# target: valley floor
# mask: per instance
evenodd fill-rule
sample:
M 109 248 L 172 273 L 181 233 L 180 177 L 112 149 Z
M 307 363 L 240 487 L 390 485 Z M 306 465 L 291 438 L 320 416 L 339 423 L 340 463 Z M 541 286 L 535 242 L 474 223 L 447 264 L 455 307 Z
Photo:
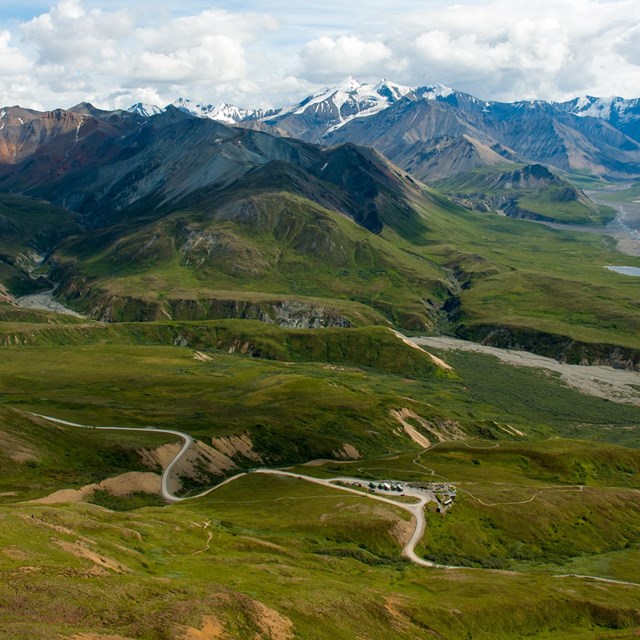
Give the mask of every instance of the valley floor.
M 485 354 L 496 357 L 501 361 L 512 365 L 542 369 L 559 374 L 564 382 L 584 393 L 616 402 L 640 406 L 640 372 L 629 371 L 602 366 L 586 366 L 561 363 L 553 359 L 524 351 L 498 348 L 445 336 L 423 337 L 410 338 L 415 344 L 436 349 L 465 351 Z

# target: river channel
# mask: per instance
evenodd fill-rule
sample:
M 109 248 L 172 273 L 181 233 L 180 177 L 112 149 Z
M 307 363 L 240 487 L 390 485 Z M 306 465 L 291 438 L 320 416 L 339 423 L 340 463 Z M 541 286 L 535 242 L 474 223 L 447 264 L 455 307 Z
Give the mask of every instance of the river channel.
M 598 204 L 609 206 L 617 210 L 618 214 L 614 220 L 609 223 L 603 228 L 603 232 L 615 238 L 618 242 L 617 249 L 623 253 L 634 256 L 640 256 L 640 200 L 623 202 L 618 202 L 612 199 L 612 195 L 630 187 L 630 184 L 625 187 L 615 187 L 594 191 L 586 191 L 587 195 Z

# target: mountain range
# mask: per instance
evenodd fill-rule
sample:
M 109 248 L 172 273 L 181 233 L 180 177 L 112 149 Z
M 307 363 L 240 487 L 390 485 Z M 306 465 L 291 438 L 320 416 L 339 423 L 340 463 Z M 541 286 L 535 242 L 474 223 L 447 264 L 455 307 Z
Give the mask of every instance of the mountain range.
M 489 104 L 439 85 L 416 90 L 384 82 L 366 86 L 349 79 L 337 91 L 319 92 L 300 105 L 243 121 L 237 127 L 203 115 L 223 112 L 206 106 L 197 117 L 185 110 L 187 101 L 161 110 L 105 111 L 85 103 L 44 113 L 13 106 L 0 110 L 0 222 L 8 232 L 0 243 L 0 279 L 8 297 L 58 284 L 56 296 L 76 310 L 105 321 L 175 319 L 250 318 L 296 327 L 387 324 L 420 331 L 445 326 L 466 336 L 483 337 L 497 328 L 558 335 L 547 342 L 555 356 L 555 345 L 594 342 L 629 347 L 637 330 L 631 295 L 625 298 L 599 267 L 591 273 L 593 288 L 583 287 L 578 307 L 591 301 L 601 317 L 591 332 L 570 311 L 549 325 L 541 308 L 555 313 L 558 296 L 568 297 L 579 283 L 559 259 L 566 245 L 549 232 L 484 214 L 495 210 L 507 217 L 556 222 L 597 224 L 612 218 L 612 212 L 596 205 L 568 179 L 577 173 L 630 178 L 640 165 L 640 144 L 602 119 L 575 115 L 544 103 Z M 583 240 L 581 252 L 596 264 L 617 264 Z M 523 291 L 515 303 L 505 294 L 513 288 Z M 617 326 L 612 336 L 605 327 Z
M 181 98 L 171 105 L 193 115 L 251 128 L 257 128 L 323 145 L 353 142 L 372 146 L 403 168 L 423 180 L 432 181 L 481 167 L 506 164 L 539 162 L 568 173 L 576 172 L 616 179 L 640 175 L 640 100 L 609 99 L 584 97 L 565 102 L 525 101 L 506 103 L 482 100 L 439 84 L 417 87 L 407 87 L 384 80 L 368 84 L 349 77 L 337 85 L 320 90 L 294 105 L 267 111 L 226 106 L 198 105 Z M 135 105 L 130 110 L 142 116 L 159 111 L 158 107 Z

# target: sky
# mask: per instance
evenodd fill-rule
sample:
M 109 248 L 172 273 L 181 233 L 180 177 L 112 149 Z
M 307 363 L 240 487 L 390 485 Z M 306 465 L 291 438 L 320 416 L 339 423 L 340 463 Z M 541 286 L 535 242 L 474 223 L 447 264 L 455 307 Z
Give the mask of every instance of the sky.
M 241 106 L 266 108 L 297 103 L 309 93 L 353 75 L 364 82 L 382 78 L 415 87 L 438 82 L 483 99 L 510 101 L 522 99 L 564 100 L 581 95 L 640 97 L 640 3 L 636 0 L 463 0 L 454 3 L 441 0 L 296 0 L 244 0 L 213 2 L 202 0 L 0 0 L 0 104 L 42 109 L 67 108 L 85 100 L 103 108 L 125 108 L 139 101 L 163 106 L 182 96 L 205 104 L 227 102 Z

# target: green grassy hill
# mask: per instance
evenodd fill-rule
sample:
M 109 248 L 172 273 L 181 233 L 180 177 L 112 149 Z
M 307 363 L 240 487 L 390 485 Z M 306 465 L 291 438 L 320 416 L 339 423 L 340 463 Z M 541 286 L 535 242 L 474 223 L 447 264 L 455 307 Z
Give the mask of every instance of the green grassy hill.
M 507 216 L 544 221 L 579 224 L 603 224 L 613 219 L 615 215 L 614 209 L 597 205 L 580 189 L 562 177 L 553 173 L 546 166 L 535 164 L 519 167 L 515 169 L 511 166 L 496 166 L 480 168 L 470 172 L 465 172 L 437 182 L 436 186 L 445 192 L 454 195 L 458 200 L 481 210 L 503 210 Z
M 98 232 L 65 245 L 56 253 L 58 276 L 63 283 L 61 291 L 77 308 L 117 320 L 149 320 L 169 316 L 178 319 L 201 319 L 240 315 L 233 303 L 261 303 L 266 314 L 270 303 L 285 301 L 310 304 L 322 323 L 336 324 L 329 310 L 349 323 L 383 323 L 386 317 L 394 323 L 425 329 L 434 313 L 421 302 L 421 293 L 442 289 L 443 270 L 430 261 L 400 250 L 392 237 L 377 236 L 339 214 L 293 194 L 276 192 L 245 197 L 212 212 L 202 209 L 180 211 L 160 221 L 139 227 Z M 312 326 L 313 318 L 307 318 L 306 325 Z
M 244 190 L 223 202 L 202 203 L 150 223 L 99 230 L 62 244 L 55 253 L 53 279 L 61 282 L 60 295 L 74 308 L 108 321 L 193 320 L 235 317 L 266 320 L 287 326 L 357 326 L 388 323 L 415 331 L 442 329 L 474 338 L 502 332 L 513 345 L 563 358 L 607 362 L 621 346 L 624 358 L 633 359 L 639 325 L 635 291 L 640 283 L 604 269 L 608 264 L 635 264 L 636 259 L 618 254 L 611 241 L 596 234 L 547 228 L 530 222 L 468 212 L 434 191 L 426 190 L 424 199 L 414 195 L 409 203 L 414 216 L 405 220 L 414 233 L 385 226 L 377 236 L 340 214 L 286 190 L 255 193 Z

